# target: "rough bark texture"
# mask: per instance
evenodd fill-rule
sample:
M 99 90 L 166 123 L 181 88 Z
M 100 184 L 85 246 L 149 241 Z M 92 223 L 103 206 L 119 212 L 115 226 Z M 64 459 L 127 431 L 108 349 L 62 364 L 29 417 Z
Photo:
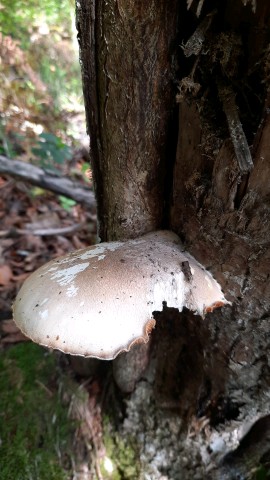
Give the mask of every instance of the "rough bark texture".
M 142 479 L 168 480 L 253 478 L 262 463 L 268 471 L 270 454 L 268 417 L 270 388 L 269 346 L 270 298 L 270 181 L 270 131 L 269 108 L 270 40 L 270 3 L 259 0 L 257 4 L 233 0 L 214 2 L 189 1 L 190 10 L 183 11 L 184 2 L 178 2 L 181 9 L 180 39 L 183 43 L 179 56 L 179 134 L 171 195 L 170 228 L 179 234 L 187 248 L 220 282 L 232 306 L 209 315 L 203 320 L 189 313 L 168 309 L 156 314 L 157 326 L 152 339 L 151 361 L 142 379 L 126 402 L 125 419 L 121 431 L 136 438 L 139 446 Z M 95 42 L 98 101 L 96 105 L 99 147 L 94 163 L 102 238 L 132 237 L 157 227 L 162 206 L 167 200 L 161 182 L 171 107 L 167 107 L 172 92 L 162 90 L 169 80 L 170 44 L 174 36 L 174 19 L 178 13 L 176 3 L 163 1 L 139 2 L 109 0 L 100 3 L 97 12 Z M 238 445 L 240 438 L 257 419 L 265 416 L 266 420 L 259 420 L 233 453 L 224 455 Z M 224 89 L 230 92 L 224 112 Z M 250 145 L 253 167 L 246 149 Z M 90 92 L 86 91 L 86 105 L 88 109 Z M 199 8 L 202 17 L 195 16 Z
M 172 55 L 175 49 L 177 19 L 176 8 L 177 0 L 168 1 L 164 0 L 137 1 L 123 0 L 96 1 L 82 0 L 77 3 L 77 15 L 81 52 L 82 68 L 88 127 L 91 134 L 92 165 L 94 174 L 99 217 L 99 233 L 102 240 L 136 237 L 144 233 L 157 229 L 163 222 L 165 164 L 170 153 L 168 142 L 171 116 L 174 104 L 173 96 Z
M 270 286 L 269 282 L 270 264 L 270 194 L 269 171 L 270 166 L 268 96 L 267 98 L 269 59 L 269 37 L 270 4 L 258 1 L 255 14 L 237 2 L 228 1 L 223 11 L 218 10 L 213 27 L 220 30 L 210 32 L 205 47 L 209 49 L 204 58 L 200 58 L 192 80 L 200 83 L 200 92 L 194 95 L 188 90 L 180 92 L 178 145 L 174 174 L 173 199 L 171 213 L 171 226 L 183 239 L 188 250 L 211 271 L 223 287 L 228 299 L 232 301 L 232 308 L 209 315 L 203 325 L 190 319 L 188 335 L 185 335 L 186 361 L 175 367 L 175 380 L 184 377 L 179 395 L 181 410 L 187 408 L 186 398 L 193 414 L 207 417 L 212 428 L 216 427 L 221 431 L 220 438 L 225 439 L 229 431 L 238 432 L 236 424 L 220 425 L 229 420 L 239 420 L 239 426 L 269 413 L 269 406 L 264 400 L 269 394 L 270 379 L 268 362 L 270 306 Z M 255 456 L 251 447 L 244 453 L 236 453 L 236 462 L 225 461 L 215 474 L 215 478 L 251 478 L 252 470 L 258 468 L 267 451 L 269 458 L 270 447 L 267 437 L 267 427 L 264 438 L 253 440 Z M 243 130 L 252 148 L 253 168 L 250 173 L 244 174 L 237 156 L 242 146 L 241 135 L 237 138 L 231 136 L 236 124 L 226 126 L 230 120 L 224 111 L 224 105 L 219 95 L 219 86 L 224 83 L 234 90 L 236 103 Z M 193 368 L 188 380 L 186 364 Z M 256 452 L 259 440 L 261 455 Z M 210 446 L 212 430 L 208 440 Z

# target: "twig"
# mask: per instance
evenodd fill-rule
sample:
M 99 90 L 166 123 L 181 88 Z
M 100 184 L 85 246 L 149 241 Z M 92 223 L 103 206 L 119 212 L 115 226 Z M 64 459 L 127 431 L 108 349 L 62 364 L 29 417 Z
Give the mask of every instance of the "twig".
M 245 174 L 251 171 L 253 167 L 253 163 L 251 155 L 243 128 L 239 117 L 238 110 L 235 100 L 235 94 L 230 86 L 224 86 L 219 85 L 218 88 L 220 98 L 222 102 L 224 111 L 226 116 L 230 134 L 231 139 L 233 144 L 236 157 L 239 167 L 241 173 Z
M 204 3 L 204 0 L 199 0 L 199 1 L 196 12 L 196 16 L 199 17 L 201 13 L 202 8 Z
M 73 181 L 67 177 L 56 175 L 48 171 L 44 171 L 42 168 L 17 160 L 12 160 L 7 157 L 0 155 L 0 174 L 7 174 L 19 178 L 24 181 L 40 187 L 68 197 L 73 199 L 79 203 L 85 204 L 90 210 L 95 211 L 96 207 L 96 203 L 94 194 L 88 186 L 84 186 L 77 182 Z
M 196 16 L 199 17 L 204 3 L 204 0 L 199 0 L 199 1 L 196 12 Z M 187 10 L 189 10 L 192 5 L 193 1 L 194 0 L 187 0 Z
M 39 386 L 47 393 L 49 397 L 52 397 L 53 396 L 53 392 L 46 387 L 40 380 L 36 379 L 35 382 L 38 386 Z
M 251 3 L 253 13 L 257 12 L 256 11 L 256 2 L 257 4 L 256 0 L 242 0 L 242 1 L 245 7 L 248 4 L 246 3 Z
M 218 10 L 214 10 L 206 15 L 204 19 L 200 23 L 192 35 L 182 47 L 185 57 L 190 57 L 188 56 L 194 55 L 198 56 L 202 49 L 205 39 L 206 34 L 208 30 L 211 25 L 213 18 L 217 11 Z

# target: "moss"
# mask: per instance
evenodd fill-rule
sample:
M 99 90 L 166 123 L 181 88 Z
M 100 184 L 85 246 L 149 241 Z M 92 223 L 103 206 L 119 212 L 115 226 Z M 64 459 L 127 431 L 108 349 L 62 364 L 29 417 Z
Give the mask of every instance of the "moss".
M 101 466 L 101 472 L 104 477 L 110 480 L 138 480 L 140 477 L 140 466 L 138 458 L 138 448 L 134 441 L 131 437 L 122 438 L 120 434 L 113 429 L 108 418 L 105 418 L 104 423 L 103 440 L 106 451 L 106 455 L 103 459 Z M 109 470 L 107 465 L 112 466 Z
M 55 355 L 34 344 L 28 343 L 14 346 L 5 352 L 0 353 L 0 460 L 1 480 L 28 480 L 33 477 L 37 480 L 65 480 L 70 478 L 71 454 L 72 450 L 71 445 L 74 428 L 68 418 L 67 410 L 60 397 L 60 385 L 64 382 L 64 378 L 56 375 L 57 367 Z
M 270 477 L 270 472 L 269 468 L 264 467 L 266 466 L 260 465 L 256 470 L 252 478 L 254 480 L 268 480 Z

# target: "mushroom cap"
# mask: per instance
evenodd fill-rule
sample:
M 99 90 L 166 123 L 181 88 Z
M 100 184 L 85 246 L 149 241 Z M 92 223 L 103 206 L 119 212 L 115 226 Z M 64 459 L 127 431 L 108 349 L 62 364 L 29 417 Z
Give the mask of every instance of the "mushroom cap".
M 34 341 L 48 347 L 56 348 L 66 353 L 104 359 L 114 359 L 121 351 L 129 351 L 132 345 L 139 342 L 147 342 L 151 331 L 155 324 L 151 313 L 162 310 L 164 301 L 170 307 L 178 308 L 181 312 L 184 306 L 203 316 L 205 312 L 227 303 L 219 285 L 210 274 L 190 255 L 183 251 L 179 238 L 174 233 L 167 231 L 158 231 L 133 240 L 122 242 L 103 243 L 73 252 L 50 262 L 41 267 L 26 280 L 18 294 L 14 306 L 14 320 L 23 333 Z

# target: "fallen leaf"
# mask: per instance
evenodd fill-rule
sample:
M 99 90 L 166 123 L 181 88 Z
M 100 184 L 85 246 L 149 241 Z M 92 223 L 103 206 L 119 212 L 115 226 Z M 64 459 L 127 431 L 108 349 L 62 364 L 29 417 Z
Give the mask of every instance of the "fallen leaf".
M 20 331 L 13 320 L 11 319 L 7 320 L 3 320 L 0 325 L 1 332 L 5 334 L 17 333 Z
M 9 283 L 12 278 L 13 274 L 11 268 L 6 264 L 2 265 L 0 265 L 0 285 L 7 286 Z

